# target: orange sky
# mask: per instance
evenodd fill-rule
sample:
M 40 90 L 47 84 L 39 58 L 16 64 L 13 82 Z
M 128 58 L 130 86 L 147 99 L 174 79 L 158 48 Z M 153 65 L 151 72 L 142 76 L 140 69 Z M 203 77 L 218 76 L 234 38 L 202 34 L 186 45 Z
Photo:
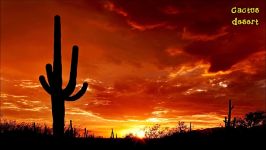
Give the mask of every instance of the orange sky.
M 32 121 L 51 124 L 52 119 L 51 112 L 50 96 L 42 89 L 38 80 L 39 75 L 45 74 L 45 64 L 53 62 L 53 17 L 57 14 L 61 16 L 62 36 L 63 79 L 66 85 L 68 79 L 72 45 L 76 44 L 80 47 L 77 82 L 79 88 L 85 79 L 89 84 L 88 92 L 79 100 L 74 102 L 66 102 L 66 121 L 72 119 L 75 126 L 82 128 L 86 127 L 96 135 L 109 136 L 112 128 L 122 137 L 129 132 L 134 132 L 148 125 L 159 123 L 165 126 L 174 127 L 178 121 L 192 122 L 194 128 L 203 128 L 223 125 L 223 119 L 226 114 L 228 99 L 232 99 L 234 105 L 233 116 L 241 116 L 249 111 L 266 110 L 265 47 L 265 16 L 265 6 L 261 0 L 250 1 L 244 0 L 235 2 L 231 0 L 219 1 L 207 0 L 203 1 L 189 0 L 176 1 L 172 0 L 143 1 L 139 0 L 132 1 L 116 0 L 67 1 L 51 0 L 44 1 L 26 0 L 1 0 L 1 75 L 0 82 L 1 90 L 1 118 L 5 119 L 31 122 Z M 236 17 L 243 18 L 259 18 L 260 26 L 232 26 L 230 21 Z M 231 14 L 230 9 L 235 6 L 250 7 L 260 7 L 260 14 Z

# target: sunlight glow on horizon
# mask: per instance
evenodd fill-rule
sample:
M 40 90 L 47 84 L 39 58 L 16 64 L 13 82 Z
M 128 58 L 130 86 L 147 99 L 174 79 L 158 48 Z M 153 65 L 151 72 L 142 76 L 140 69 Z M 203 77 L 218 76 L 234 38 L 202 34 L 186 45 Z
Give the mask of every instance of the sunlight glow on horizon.
M 141 138 L 145 138 L 145 134 L 144 127 L 136 127 L 138 128 L 134 127 L 133 128 L 129 128 L 124 130 L 122 130 L 120 134 L 123 136 L 121 137 L 125 137 L 127 135 L 132 134 L 134 136 L 143 139 Z

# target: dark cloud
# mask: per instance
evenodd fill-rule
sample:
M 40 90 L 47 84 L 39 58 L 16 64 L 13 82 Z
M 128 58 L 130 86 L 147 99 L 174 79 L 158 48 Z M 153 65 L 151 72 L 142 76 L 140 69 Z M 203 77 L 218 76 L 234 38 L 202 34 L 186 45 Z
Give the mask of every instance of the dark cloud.
M 197 58 L 207 60 L 211 65 L 209 71 L 214 72 L 222 70 L 228 70 L 233 65 L 242 60 L 251 54 L 261 50 L 261 47 L 265 46 L 265 42 L 261 42 L 258 40 L 254 40 L 254 35 L 260 39 L 264 39 L 265 28 L 262 28 L 264 21 L 263 16 L 264 12 L 254 15 L 250 15 L 260 19 L 261 26 L 245 27 L 234 27 L 231 25 L 231 21 L 235 16 L 231 12 L 231 8 L 235 6 L 250 7 L 259 7 L 262 11 L 264 7 L 260 1 L 256 1 L 253 3 L 247 3 L 243 1 L 235 2 L 229 0 L 227 1 L 213 1 L 207 0 L 198 2 L 194 0 L 184 1 L 174 1 L 170 0 L 164 1 L 138 1 L 107 1 L 113 5 L 113 9 L 117 9 L 125 13 L 124 17 L 118 17 L 128 23 L 128 26 L 144 32 L 137 35 L 137 39 L 143 39 L 145 34 L 146 33 L 153 36 L 145 37 L 145 42 L 151 44 L 145 51 L 150 52 L 148 49 L 152 49 L 153 53 L 156 53 L 155 57 L 161 63 L 157 66 L 176 66 L 184 63 L 188 59 L 192 58 L 187 56 L 184 60 L 182 55 L 175 57 L 171 57 L 165 54 L 164 50 L 173 45 L 183 45 L 184 51 L 192 55 L 200 56 Z M 184 33 L 184 29 L 190 33 L 191 38 L 181 38 Z M 154 42 L 157 38 L 160 44 L 156 48 Z M 138 45 L 142 45 L 144 44 L 135 39 Z M 112 11 L 118 15 L 116 16 L 122 16 L 116 11 Z M 135 50 L 137 55 L 139 54 L 137 50 Z M 171 32 L 166 31 L 171 29 Z M 243 16 L 248 16 L 244 14 Z

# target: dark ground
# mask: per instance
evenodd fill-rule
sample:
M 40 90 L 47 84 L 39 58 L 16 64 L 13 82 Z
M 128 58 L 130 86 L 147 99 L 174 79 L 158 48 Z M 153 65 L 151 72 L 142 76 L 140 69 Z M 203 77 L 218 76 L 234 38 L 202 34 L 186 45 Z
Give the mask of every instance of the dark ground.
M 1 147 L 13 148 L 30 149 L 32 148 L 37 149 L 48 148 L 52 149 L 55 147 L 62 149 L 69 149 L 67 148 L 76 149 L 131 149 L 215 149 L 237 149 L 235 150 L 248 149 L 252 150 L 255 149 L 266 149 L 266 126 L 260 126 L 262 127 L 229 129 L 221 128 L 214 128 L 183 133 L 176 133 L 170 136 L 158 139 L 148 139 L 124 138 L 113 139 L 103 138 L 69 138 L 59 139 L 55 138 L 50 135 L 37 134 L 25 132 L 15 132 L 11 131 L 5 132 L 0 134 L 0 143 Z

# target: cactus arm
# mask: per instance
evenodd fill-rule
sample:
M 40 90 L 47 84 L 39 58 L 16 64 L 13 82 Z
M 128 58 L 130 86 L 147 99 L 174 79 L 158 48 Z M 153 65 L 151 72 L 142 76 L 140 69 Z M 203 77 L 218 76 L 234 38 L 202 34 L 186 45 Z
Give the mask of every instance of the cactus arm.
M 87 82 L 84 82 L 82 87 L 80 91 L 78 91 L 75 95 L 71 96 L 69 96 L 65 97 L 65 101 L 74 101 L 78 99 L 85 94 L 86 90 L 87 90 L 88 84 Z
M 44 76 L 42 74 L 39 78 L 39 80 L 43 88 L 44 88 L 47 93 L 51 94 L 51 89 L 49 85 L 46 81 Z
M 53 82 L 52 80 L 53 78 L 52 65 L 50 64 L 46 64 L 46 71 L 49 85 L 51 86 Z
M 63 94 L 67 96 L 69 96 L 74 92 L 76 84 L 77 71 L 78 59 L 78 46 L 73 46 L 72 53 L 71 68 L 70 72 L 70 76 L 69 81 L 66 87 L 63 91 Z
M 62 84 L 62 69 L 61 52 L 61 31 L 60 16 L 55 16 L 54 31 L 54 54 L 53 69 L 54 79 L 54 83 L 56 86 L 61 88 Z

